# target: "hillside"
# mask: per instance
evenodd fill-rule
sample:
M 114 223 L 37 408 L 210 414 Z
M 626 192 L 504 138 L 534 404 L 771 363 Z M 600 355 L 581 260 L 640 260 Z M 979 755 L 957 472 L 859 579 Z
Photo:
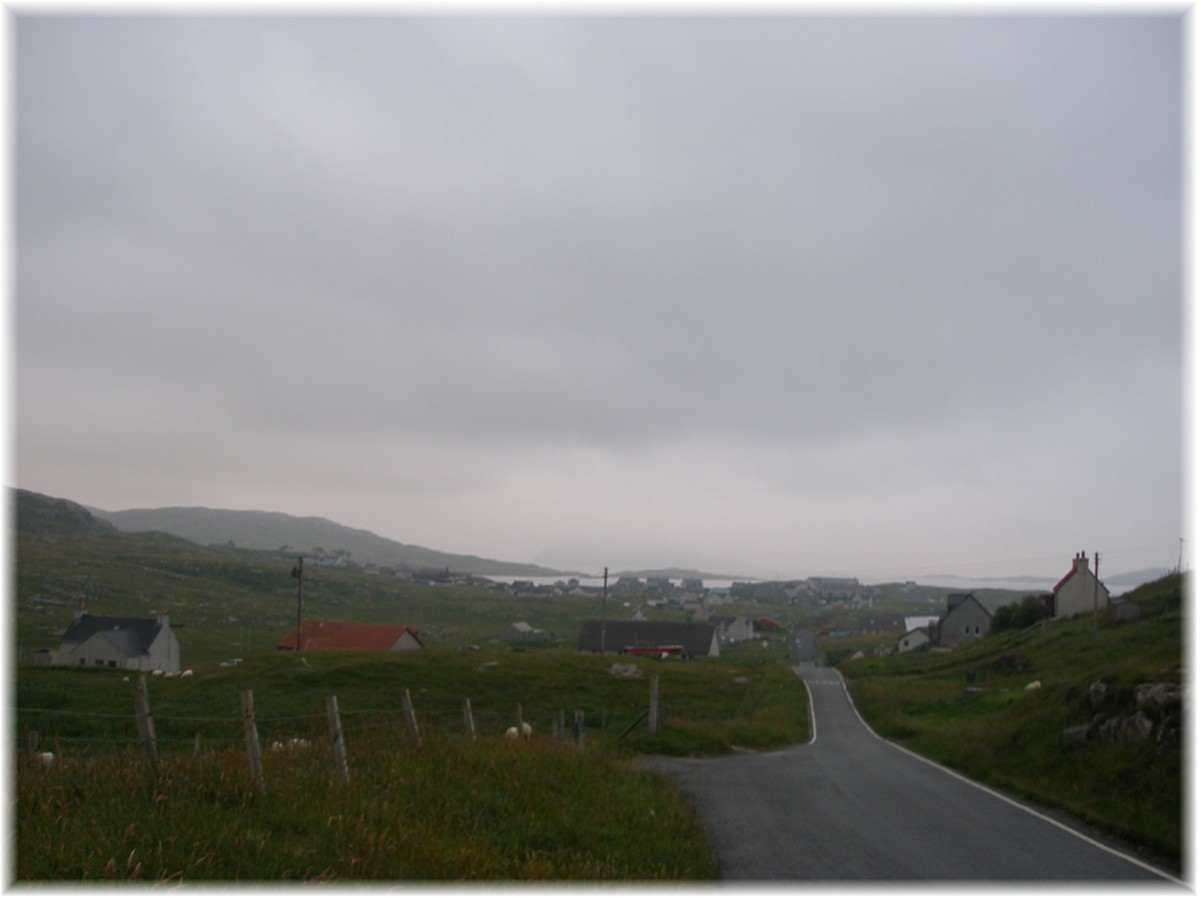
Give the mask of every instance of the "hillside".
M 950 651 L 923 650 L 840 663 L 862 717 L 880 734 L 988 784 L 1069 813 L 1129 841 L 1139 852 L 1163 854 L 1177 866 L 1183 841 L 1181 771 L 1185 751 L 1180 685 L 1186 682 L 1183 636 L 1187 586 L 1177 573 L 1123 595 L 1141 610 L 1140 621 L 1094 624 L 1088 614 L 1066 620 L 1045 620 L 1025 630 L 1002 630 L 968 647 Z
M 415 545 L 400 543 L 365 530 L 348 527 L 320 517 L 298 517 L 276 512 L 240 511 L 194 507 L 168 507 L 117 511 L 92 510 L 95 515 L 126 532 L 156 531 L 174 535 L 201 545 L 233 545 L 244 549 L 277 550 L 286 547 L 293 553 L 310 553 L 319 547 L 329 552 L 347 551 L 355 563 L 397 567 L 412 571 L 449 568 L 453 573 L 516 576 L 558 575 L 558 571 L 530 564 L 499 561 L 471 555 L 447 553 Z

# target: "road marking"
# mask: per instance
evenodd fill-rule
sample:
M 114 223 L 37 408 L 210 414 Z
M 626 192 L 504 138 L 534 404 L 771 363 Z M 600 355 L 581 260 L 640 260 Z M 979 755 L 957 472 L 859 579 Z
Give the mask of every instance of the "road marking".
M 1186 882 L 1169 873 L 1113 848 L 1090 837 L 991 788 L 941 764 L 920 755 L 900 745 L 879 736 L 863 718 L 855 705 L 843 678 L 838 678 L 840 683 L 852 710 L 862 725 L 873 737 L 919 761 L 936 768 L 963 782 L 989 794 L 1016 808 L 1020 809 L 1096 847 L 1181 886 L 1191 888 Z

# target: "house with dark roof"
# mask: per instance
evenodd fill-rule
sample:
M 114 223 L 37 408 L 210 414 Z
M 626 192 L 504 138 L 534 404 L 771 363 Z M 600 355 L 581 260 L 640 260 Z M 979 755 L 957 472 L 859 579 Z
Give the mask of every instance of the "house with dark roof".
M 1110 598 L 1109 591 L 1089 569 L 1087 555 L 1081 552 L 1073 558 L 1072 569 L 1052 588 L 1054 618 L 1068 618 L 1085 612 L 1090 613 L 1097 610 L 1107 615 Z
M 330 649 L 345 649 L 389 651 L 425 649 L 415 630 L 407 626 L 357 623 L 310 619 L 300 621 L 300 648 L 303 652 Z M 277 644 L 277 650 L 295 650 L 297 642 L 296 629 L 292 628 Z
M 992 614 L 972 593 L 960 594 L 951 593 L 947 598 L 947 612 L 940 617 L 937 624 L 937 645 L 944 647 L 955 647 L 973 643 L 990 633 Z
M 711 624 L 620 620 L 587 620 L 581 627 L 577 647 L 580 651 L 667 655 L 677 655 L 685 658 L 710 656 L 715 657 L 720 654 L 717 630 Z
M 136 670 L 178 673 L 181 667 L 180 645 L 169 624 L 169 618 L 165 613 L 152 618 L 97 616 L 79 611 L 63 634 L 51 661 L 60 665 L 94 665 Z
M 552 637 L 543 629 L 535 628 L 525 621 L 513 623 L 503 629 L 500 636 L 501 640 L 512 643 L 525 643 L 548 640 Z
M 707 621 L 717 629 L 718 639 L 723 643 L 738 643 L 753 640 L 755 636 L 755 625 L 754 620 L 747 616 L 710 616 Z

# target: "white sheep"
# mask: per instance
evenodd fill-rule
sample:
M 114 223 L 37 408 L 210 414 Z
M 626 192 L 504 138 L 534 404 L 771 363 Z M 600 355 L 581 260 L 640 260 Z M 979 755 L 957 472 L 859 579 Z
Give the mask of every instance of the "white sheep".
M 1029 683 L 1024 690 L 1027 692 L 1039 691 L 1042 687 L 1040 680 Z
M 188 669 L 183 671 L 180 675 L 180 677 L 192 677 L 194 673 L 192 669 Z
M 521 726 L 521 735 L 527 740 L 531 738 L 532 732 L 532 728 L 529 722 L 523 722 Z
M 53 752 L 45 751 L 37 754 L 37 758 L 43 766 L 48 767 L 52 766 L 55 761 L 55 755 Z
M 511 726 L 506 730 L 505 735 L 506 739 L 511 740 L 517 740 L 519 736 L 518 730 L 515 726 Z

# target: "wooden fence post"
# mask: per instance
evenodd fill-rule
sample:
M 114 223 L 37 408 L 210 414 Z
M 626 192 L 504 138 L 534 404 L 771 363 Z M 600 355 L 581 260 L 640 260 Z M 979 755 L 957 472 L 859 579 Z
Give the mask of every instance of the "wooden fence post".
M 327 698 L 327 714 L 332 741 L 335 763 L 341 773 L 344 782 L 349 783 L 349 775 L 345 749 L 344 735 L 341 725 L 337 699 L 334 695 Z
M 143 771 L 150 780 L 156 779 L 160 771 L 160 764 L 157 749 L 155 731 L 149 703 L 148 692 L 144 674 L 139 672 L 132 681 L 133 698 L 138 736 L 139 748 L 143 762 Z
M 472 741 L 477 739 L 470 698 L 465 698 L 463 706 L 463 712 L 465 728 Z
M 246 688 L 240 694 L 246 746 L 249 762 L 251 776 L 256 785 L 261 786 L 262 782 L 262 768 L 261 751 L 255 718 L 252 691 Z
M 582 749 L 584 742 L 584 712 L 577 708 L 574 712 L 573 727 L 573 732 L 574 740 L 578 748 Z
M 655 673 L 650 676 L 649 720 L 649 732 L 651 736 L 657 736 L 659 728 L 659 675 Z
M 524 737 L 524 721 L 522 704 L 518 703 L 515 710 L 516 718 L 516 726 L 518 738 Z
M 414 709 L 409 690 L 406 687 L 403 697 L 403 703 L 405 715 L 410 729 L 413 735 L 419 749 L 422 744 Z

